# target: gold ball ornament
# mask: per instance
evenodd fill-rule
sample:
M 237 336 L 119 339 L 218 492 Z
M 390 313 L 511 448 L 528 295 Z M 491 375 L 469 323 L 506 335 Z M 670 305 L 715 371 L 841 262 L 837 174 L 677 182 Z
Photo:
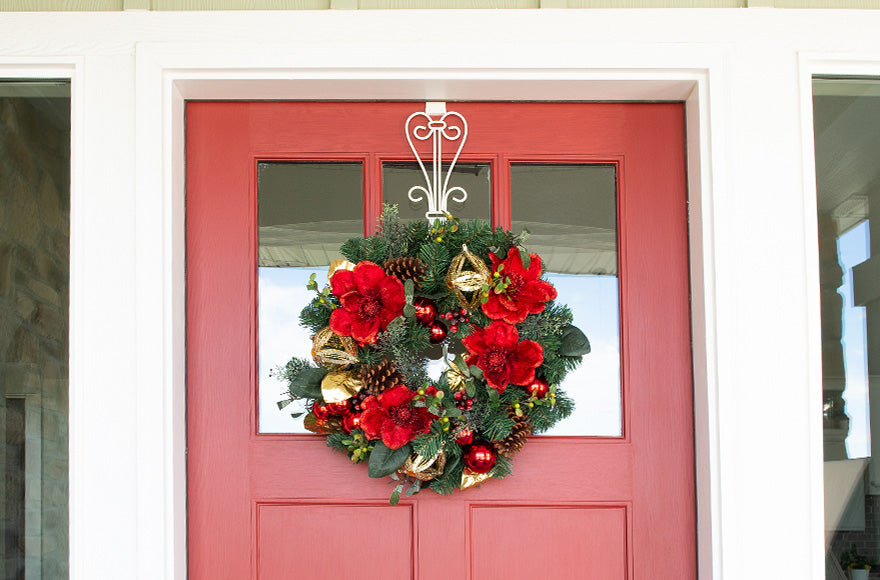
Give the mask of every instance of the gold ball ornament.
M 353 364 L 358 362 L 357 353 L 357 348 L 352 338 L 340 336 L 333 332 L 329 326 L 318 331 L 313 338 L 312 357 L 318 365 L 331 370 L 342 370 Z
M 468 250 L 467 245 L 462 245 L 462 252 L 453 258 L 446 275 L 446 286 L 451 290 L 461 306 L 468 309 L 477 309 L 480 305 L 480 293 L 483 286 L 489 283 L 491 274 L 487 265 L 477 256 Z

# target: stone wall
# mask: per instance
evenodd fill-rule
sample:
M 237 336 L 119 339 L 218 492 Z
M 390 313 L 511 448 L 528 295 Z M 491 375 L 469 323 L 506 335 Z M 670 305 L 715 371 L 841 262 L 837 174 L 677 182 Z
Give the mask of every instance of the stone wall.
M 69 293 L 70 135 L 69 98 L 22 98 L 0 97 L 0 396 L 0 433 L 7 433 L 5 408 L 9 398 L 17 401 L 10 409 L 10 420 L 21 421 L 12 417 L 12 408 L 24 408 L 23 473 L 24 489 L 16 484 L 15 465 L 9 464 L 5 480 L 0 482 L 7 500 L 0 509 L 8 529 L 2 545 L 8 551 L 18 550 L 24 554 L 4 554 L 4 561 L 15 568 L 22 555 L 28 578 L 61 579 L 68 577 L 68 347 Z M 24 578 L 23 571 L 4 569 L 5 578 Z M 11 461 L 17 452 L 2 452 Z M 15 506 L 24 492 L 24 506 Z M 21 512 L 24 516 L 24 531 L 20 529 Z M 6 448 L 16 443 L 7 440 Z

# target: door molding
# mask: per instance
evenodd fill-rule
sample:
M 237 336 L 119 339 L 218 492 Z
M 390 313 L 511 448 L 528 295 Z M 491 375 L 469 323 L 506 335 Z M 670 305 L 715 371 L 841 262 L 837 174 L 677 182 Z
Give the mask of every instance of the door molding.
M 447 45 L 447 67 L 422 66 L 413 56 L 421 51 L 401 49 L 401 45 L 372 46 L 369 52 L 329 41 L 325 46 L 204 44 L 138 44 L 136 52 L 136 304 L 138 337 L 136 382 L 138 578 L 186 578 L 185 302 L 184 105 L 188 99 L 363 100 L 367 99 L 420 100 L 673 100 L 686 102 L 691 280 L 699 578 L 721 579 L 722 542 L 721 537 L 723 509 L 719 427 L 713 232 L 716 226 L 714 200 L 724 187 L 724 173 L 730 170 L 724 136 L 729 110 L 724 94 L 730 48 L 722 44 L 596 46 L 577 63 L 582 45 L 482 45 L 476 54 L 466 45 Z M 307 62 L 307 67 L 289 67 L 294 61 Z M 725 526 L 730 543 L 738 536 Z M 389 63 L 380 69 L 368 65 L 375 62 Z M 566 55 L 564 68 L 559 65 L 561 53 Z

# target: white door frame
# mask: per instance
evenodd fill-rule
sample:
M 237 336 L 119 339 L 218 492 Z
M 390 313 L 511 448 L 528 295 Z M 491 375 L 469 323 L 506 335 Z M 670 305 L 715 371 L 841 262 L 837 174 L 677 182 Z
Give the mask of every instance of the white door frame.
M 475 62 L 465 46 L 441 68 L 400 65 L 375 68 L 353 56 L 359 51 L 327 45 L 324 51 L 311 48 L 308 69 L 286 66 L 297 47 L 235 46 L 177 46 L 165 44 L 138 44 L 137 54 L 137 112 L 137 255 L 138 369 L 138 489 L 138 513 L 140 570 L 152 569 L 152 577 L 185 578 L 186 523 L 185 442 L 184 110 L 185 100 L 336 99 L 473 100 L 670 100 L 686 102 L 694 355 L 696 458 L 700 578 L 721 578 L 720 486 L 716 370 L 713 234 L 713 198 L 722 186 L 712 174 L 724 169 L 724 111 L 716 103 L 723 102 L 727 49 L 722 46 L 632 46 L 628 51 L 596 49 L 598 54 L 615 54 L 598 65 L 553 67 L 553 54 L 578 52 L 575 47 L 504 47 L 504 69 Z M 368 62 L 396 63 L 401 60 L 401 47 L 389 46 L 382 55 L 372 47 Z

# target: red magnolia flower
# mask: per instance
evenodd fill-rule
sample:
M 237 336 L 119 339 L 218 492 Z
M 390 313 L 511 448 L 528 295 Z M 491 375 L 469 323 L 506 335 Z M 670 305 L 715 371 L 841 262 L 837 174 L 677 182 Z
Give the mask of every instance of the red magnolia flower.
M 381 439 L 386 446 L 391 449 L 397 449 L 408 443 L 418 435 L 429 431 L 431 423 L 436 417 L 423 407 L 411 407 L 410 402 L 416 394 L 403 385 L 399 385 L 385 391 L 379 395 L 367 397 L 362 404 L 363 411 L 360 417 L 360 426 L 368 439 Z
M 535 369 L 543 363 L 543 349 L 537 342 L 529 340 L 519 342 L 519 336 L 516 327 L 501 321 L 493 321 L 486 329 L 475 328 L 471 334 L 461 341 L 470 353 L 466 361 L 467 365 L 474 365 L 481 369 L 489 386 L 502 393 L 508 384 L 527 385 L 535 379 Z
M 503 292 L 497 293 L 493 290 L 489 291 L 488 300 L 482 307 L 484 313 L 491 319 L 504 321 L 510 324 L 516 324 L 523 321 L 528 315 L 542 312 L 547 301 L 555 299 L 557 295 L 556 289 L 549 283 L 539 279 L 542 272 L 542 263 L 540 257 L 530 253 L 530 264 L 528 268 L 523 268 L 519 250 L 515 247 L 510 249 L 506 259 L 502 261 L 493 253 L 489 253 L 493 273 L 498 272 L 500 277 L 510 278 L 510 283 Z M 502 263 L 504 267 L 499 273 L 498 268 Z
M 385 274 L 382 268 L 370 261 L 362 261 L 357 264 L 353 270 L 337 270 L 333 275 L 330 282 L 333 293 L 340 299 L 341 306 L 332 312 L 329 324 L 331 329 L 340 336 L 350 336 L 363 345 L 375 340 L 377 334 L 386 328 L 389 322 L 402 314 L 405 303 L 405 297 L 403 285 L 396 277 Z

